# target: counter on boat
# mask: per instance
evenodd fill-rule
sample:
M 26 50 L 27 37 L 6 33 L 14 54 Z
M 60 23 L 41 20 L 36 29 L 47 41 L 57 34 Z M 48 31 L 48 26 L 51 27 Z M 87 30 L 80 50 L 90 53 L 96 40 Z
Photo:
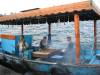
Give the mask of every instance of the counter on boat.
M 40 58 L 47 58 L 48 57 L 57 51 L 58 50 L 52 49 L 46 49 L 42 50 L 36 51 L 32 53 L 33 55 L 33 57 Z

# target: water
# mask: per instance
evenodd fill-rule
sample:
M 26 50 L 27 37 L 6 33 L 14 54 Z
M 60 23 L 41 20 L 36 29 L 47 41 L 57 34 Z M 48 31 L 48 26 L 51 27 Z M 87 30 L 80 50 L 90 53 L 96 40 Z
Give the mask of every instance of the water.
M 0 75 L 23 75 L 18 73 L 17 73 L 12 70 L 0 65 Z
M 66 23 L 52 23 L 51 34 L 52 32 L 52 41 L 50 47 L 52 48 L 61 49 L 65 49 L 66 47 L 66 38 L 67 36 L 71 36 L 72 38 L 72 40 L 75 44 L 75 36 L 74 27 L 74 23 L 72 22 L 68 23 L 64 22 Z M 81 55 L 83 59 L 84 53 L 86 57 L 89 57 L 87 56 L 91 55 L 92 52 L 85 53 L 85 51 L 92 51 L 94 47 L 94 32 L 93 21 L 86 21 L 82 22 L 81 20 L 80 25 L 80 34 L 81 50 Z M 32 45 L 36 46 L 40 46 L 39 45 L 40 40 L 44 37 L 42 36 L 47 36 L 48 34 L 48 25 L 47 23 L 45 24 L 37 24 L 25 25 L 24 28 L 24 34 L 27 35 L 25 34 L 31 35 L 29 34 L 33 35 L 33 41 Z M 0 25 L 0 34 L 9 34 L 20 35 L 21 33 L 21 26 L 11 25 L 7 26 L 9 25 L 4 26 L 6 25 Z M 100 38 L 99 40 L 100 36 L 100 21 L 97 21 L 97 48 L 100 49 Z M 90 58 L 85 58 L 85 59 L 89 59 Z M 10 73 L 12 72 L 6 71 Z M 11 75 L 13 75 L 12 73 Z M 1 69 L 2 71 L 2 68 Z
M 66 38 L 67 36 L 71 36 L 72 38 L 72 40 L 75 44 L 75 38 L 74 27 L 74 23 L 72 22 L 68 23 L 64 22 L 66 23 L 62 23 L 58 22 L 60 23 L 52 23 L 51 31 L 52 35 L 52 41 L 50 47 L 52 48 L 61 49 L 65 49 L 66 47 Z M 93 34 L 94 30 L 93 25 L 93 21 L 83 21 L 85 22 L 80 21 L 80 34 L 81 46 L 81 50 L 87 49 L 89 50 L 93 50 L 94 38 L 94 32 Z M 25 25 L 24 28 L 24 34 L 28 34 L 28 35 L 32 34 L 33 36 L 33 41 L 32 45 L 36 46 L 40 46 L 39 45 L 40 40 L 44 37 L 42 36 L 47 36 L 48 34 L 48 25 L 47 23 L 45 24 L 35 24 Z M 4 26 L 6 25 L 0 25 L 0 35 L 1 33 L 5 34 L 9 34 L 20 35 L 21 33 L 21 26 L 11 25 L 7 26 L 9 25 Z M 99 33 L 100 35 L 100 30 L 99 32 L 100 26 L 99 27 L 100 21 L 97 21 L 97 37 L 98 43 L 97 45 L 99 49 L 99 47 L 100 43 L 99 45 L 100 40 L 99 37 L 100 37 Z

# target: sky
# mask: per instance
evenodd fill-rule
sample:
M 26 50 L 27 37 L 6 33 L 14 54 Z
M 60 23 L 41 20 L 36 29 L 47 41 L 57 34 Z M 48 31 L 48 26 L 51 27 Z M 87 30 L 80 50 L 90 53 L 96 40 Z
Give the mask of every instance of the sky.
M 0 14 L 10 14 L 11 12 L 15 13 L 20 11 L 34 8 L 44 8 L 54 6 L 66 4 L 77 2 L 83 1 L 87 1 L 85 0 L 0 0 Z M 100 0 L 93 0 L 97 5 L 98 6 L 100 7 Z

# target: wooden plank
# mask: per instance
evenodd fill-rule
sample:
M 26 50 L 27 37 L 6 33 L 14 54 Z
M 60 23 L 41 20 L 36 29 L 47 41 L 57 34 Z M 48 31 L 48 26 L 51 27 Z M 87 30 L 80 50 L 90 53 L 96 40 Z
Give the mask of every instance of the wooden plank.
M 76 43 L 76 64 L 79 64 L 80 62 L 80 35 L 79 22 L 79 15 L 77 14 L 75 14 L 74 17 L 75 30 Z

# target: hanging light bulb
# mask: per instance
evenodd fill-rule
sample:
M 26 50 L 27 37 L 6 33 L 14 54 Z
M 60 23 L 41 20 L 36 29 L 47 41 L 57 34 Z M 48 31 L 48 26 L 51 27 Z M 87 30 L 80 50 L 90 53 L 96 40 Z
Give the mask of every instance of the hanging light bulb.
M 60 17 L 57 22 L 57 26 L 59 26 L 60 22 Z
M 38 25 L 39 23 L 39 17 L 38 19 Z
M 30 21 L 30 26 L 31 24 L 31 19 Z
M 69 26 L 69 14 L 68 16 L 68 22 L 67 22 Z
M 66 22 L 64 22 L 64 25 L 66 25 Z
M 66 25 L 65 16 L 64 14 L 64 25 Z
M 46 17 L 46 26 L 48 24 L 47 19 Z
M 60 23 L 60 19 L 58 19 L 58 23 Z

